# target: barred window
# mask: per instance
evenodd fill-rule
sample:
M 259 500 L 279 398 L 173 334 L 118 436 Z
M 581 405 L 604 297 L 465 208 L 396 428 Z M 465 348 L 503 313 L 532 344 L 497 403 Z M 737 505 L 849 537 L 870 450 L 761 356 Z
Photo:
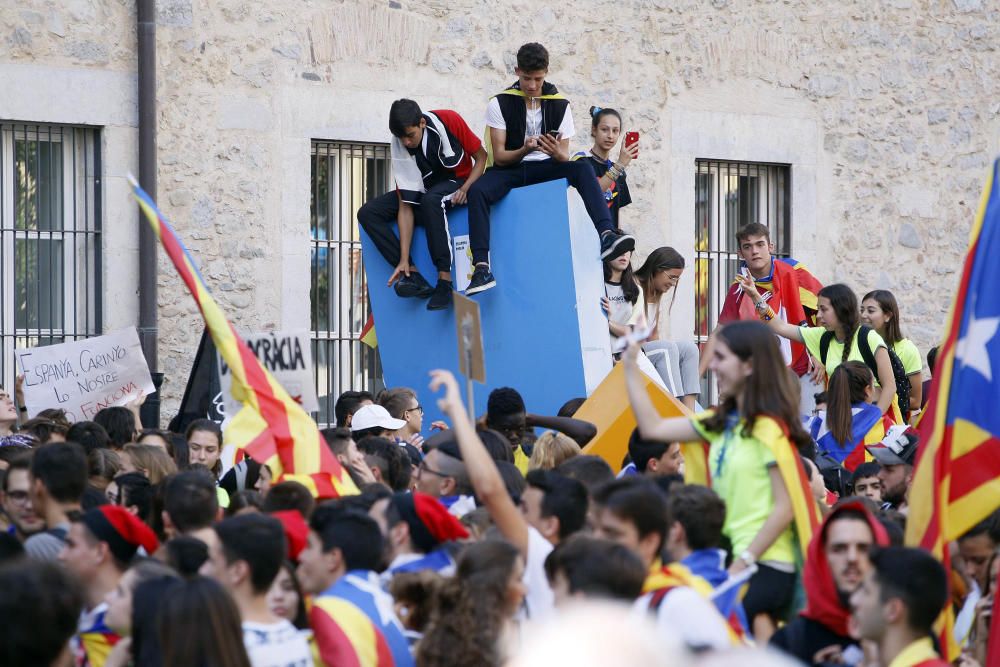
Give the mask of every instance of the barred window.
M 729 287 L 735 278 L 740 262 L 735 234 L 744 224 L 759 223 L 769 228 L 776 256 L 790 256 L 791 242 L 790 234 L 791 180 L 790 165 L 697 159 L 696 164 L 695 189 L 695 237 L 696 241 L 695 266 L 695 337 L 699 344 L 705 343 L 715 327 Z M 702 397 L 710 403 L 715 401 L 713 383 L 709 381 L 703 387 Z
M 98 130 L 78 127 L 0 122 L 0 338 L 3 347 L 0 356 L 0 384 L 12 389 L 16 373 L 14 349 L 71 341 L 102 333 L 101 289 L 101 159 Z
M 321 427 L 335 423 L 334 405 L 338 396 L 345 390 L 372 390 L 380 388 L 382 372 L 377 351 L 360 342 L 359 338 L 370 312 L 356 213 L 365 202 L 389 190 L 391 166 L 388 145 L 314 141 L 312 145 L 311 176 L 311 333 L 320 411 L 316 417 Z

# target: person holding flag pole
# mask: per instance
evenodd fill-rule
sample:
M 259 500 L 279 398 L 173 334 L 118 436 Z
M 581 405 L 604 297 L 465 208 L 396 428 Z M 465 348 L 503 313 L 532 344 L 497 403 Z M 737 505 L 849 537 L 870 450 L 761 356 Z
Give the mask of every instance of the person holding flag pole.
M 971 232 L 969 246 L 935 370 L 927 406 L 917 427 L 921 443 L 914 468 L 905 543 L 932 552 L 949 570 L 949 544 L 1000 507 L 1000 321 L 1000 234 L 1000 159 L 992 167 Z M 952 662 L 959 652 L 953 634 L 954 616 L 950 606 L 946 607 L 936 626 L 943 657 Z M 993 632 L 987 664 L 1000 664 L 1000 638 Z
M 766 326 L 758 322 L 738 321 L 719 328 L 709 364 L 718 380 L 722 403 L 719 408 L 688 417 L 664 419 L 659 415 L 645 389 L 637 365 L 639 346 L 632 342 L 624 356 L 626 387 L 641 437 L 652 440 L 708 443 L 706 465 L 698 466 L 710 475 L 712 487 L 726 503 L 727 511 L 723 532 L 730 540 L 735 558 L 729 572 L 731 578 L 756 565 L 759 571 L 750 578 L 743 604 L 757 642 L 766 642 L 793 602 L 797 570 L 822 516 L 814 500 L 798 449 L 813 444 L 801 425 L 798 414 L 799 396 L 774 337 Z
M 318 498 L 331 498 L 358 493 L 358 489 L 327 446 L 314 421 L 263 366 L 237 332 L 213 298 L 192 257 L 154 202 L 130 175 L 133 193 L 143 213 L 177 271 L 198 305 L 217 351 L 232 371 L 232 395 L 243 407 L 228 424 L 224 432 L 224 444 L 243 449 L 255 460 L 268 466 L 276 481 L 296 481 L 302 483 Z

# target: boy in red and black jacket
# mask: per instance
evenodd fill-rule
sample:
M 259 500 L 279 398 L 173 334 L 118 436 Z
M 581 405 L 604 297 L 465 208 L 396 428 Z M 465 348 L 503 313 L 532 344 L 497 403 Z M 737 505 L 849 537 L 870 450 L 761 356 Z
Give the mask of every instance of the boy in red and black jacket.
M 415 101 L 400 98 L 391 105 L 389 123 L 393 137 L 391 148 L 396 189 L 367 202 L 358 212 L 358 221 L 387 262 L 395 269 L 389 281 L 399 297 L 429 298 L 427 310 L 446 309 L 451 300 L 451 245 L 443 206 L 449 201 L 454 205 L 466 204 L 468 189 L 485 170 L 487 154 L 481 142 L 458 113 L 448 110 L 422 111 Z M 431 257 L 438 271 L 437 286 L 433 288 L 420 274 L 410 259 L 410 247 L 415 223 L 424 227 Z M 398 238 L 391 227 L 398 222 L 399 234 Z

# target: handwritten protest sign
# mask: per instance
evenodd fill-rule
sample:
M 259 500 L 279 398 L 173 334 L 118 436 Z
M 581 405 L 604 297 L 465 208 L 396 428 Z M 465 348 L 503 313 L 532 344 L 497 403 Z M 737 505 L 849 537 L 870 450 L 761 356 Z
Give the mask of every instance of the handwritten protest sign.
M 101 336 L 59 344 L 14 350 L 18 365 L 24 375 L 24 395 L 26 406 L 31 415 L 48 408 L 64 409 L 70 421 L 90 420 L 101 409 L 112 406 L 121 406 L 138 397 L 140 393 L 152 394 L 155 390 L 140 344 L 136 329 L 131 327 Z
M 307 331 L 292 331 L 290 332 L 269 332 L 246 335 L 244 339 L 251 350 L 261 363 L 293 398 L 308 412 L 314 412 L 319 410 L 312 364 L 311 341 Z M 221 386 L 224 399 L 224 415 L 230 419 L 243 407 L 231 396 L 232 373 L 220 355 L 218 362 Z

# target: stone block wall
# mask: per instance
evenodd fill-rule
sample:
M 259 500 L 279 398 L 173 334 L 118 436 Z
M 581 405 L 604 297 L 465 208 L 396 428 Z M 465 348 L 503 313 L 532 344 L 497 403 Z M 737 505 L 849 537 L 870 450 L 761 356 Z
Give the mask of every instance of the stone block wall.
M 616 3 L 562 3 L 515 0 L 344 0 L 159 0 L 158 4 L 159 200 L 195 254 L 215 294 L 240 327 L 308 327 L 309 140 L 386 141 L 387 106 L 398 97 L 410 96 L 427 108 L 455 108 L 480 132 L 487 98 L 513 79 L 514 52 L 523 41 L 541 41 L 551 52 L 550 79 L 573 100 L 578 136 L 571 142 L 575 151 L 589 147 L 589 105 L 615 106 L 643 136 L 642 155 L 629 172 L 634 202 L 621 216 L 647 249 L 669 242 L 693 260 L 693 209 L 685 213 L 687 189 L 676 177 L 698 146 L 725 147 L 727 138 L 682 120 L 720 113 L 737 127 L 754 127 L 755 137 L 731 137 L 748 155 L 705 154 L 694 157 L 753 159 L 758 146 L 772 158 L 809 155 L 811 162 L 791 167 L 810 181 L 794 201 L 793 252 L 827 282 L 846 281 L 860 292 L 877 287 L 892 289 L 901 301 L 904 329 L 924 352 L 935 342 L 949 305 L 987 167 L 1000 149 L 1000 7 L 983 0 L 902 0 L 834 2 L 751 0 L 623 0 Z M 86 77 L 99 70 L 134 74 L 134 3 L 123 0 L 22 0 L 0 14 L 0 74 L 29 65 Z M 161 362 L 168 374 L 167 400 L 179 398 L 200 330 L 194 307 L 165 261 L 160 264 Z M 675 335 L 692 328 L 683 307 L 672 324 Z M 131 204 L 109 191 L 108 211 Z

